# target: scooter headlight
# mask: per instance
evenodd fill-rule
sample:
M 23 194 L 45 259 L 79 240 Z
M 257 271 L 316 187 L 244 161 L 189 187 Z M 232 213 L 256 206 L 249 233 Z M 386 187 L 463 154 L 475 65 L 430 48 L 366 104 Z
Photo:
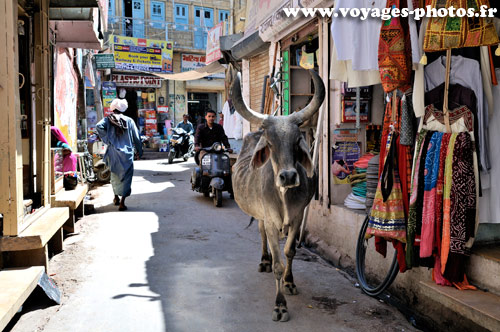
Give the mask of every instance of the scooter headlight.
M 213 149 L 217 152 L 223 151 L 222 150 L 222 145 L 217 143 L 215 143 Z

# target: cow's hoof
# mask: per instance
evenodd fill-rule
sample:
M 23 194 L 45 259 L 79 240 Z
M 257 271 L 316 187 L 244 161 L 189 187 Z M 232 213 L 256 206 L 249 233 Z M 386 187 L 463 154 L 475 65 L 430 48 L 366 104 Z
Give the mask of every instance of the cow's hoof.
M 285 282 L 284 285 L 284 290 L 286 295 L 297 295 L 298 293 L 298 289 L 294 283 Z
M 272 272 L 272 268 L 271 263 L 267 262 L 263 262 L 259 264 L 258 272 L 264 272 L 268 273 Z
M 289 314 L 286 307 L 284 306 L 276 306 L 273 311 L 273 313 L 272 317 L 273 321 L 277 321 L 284 322 L 288 321 L 290 318 Z

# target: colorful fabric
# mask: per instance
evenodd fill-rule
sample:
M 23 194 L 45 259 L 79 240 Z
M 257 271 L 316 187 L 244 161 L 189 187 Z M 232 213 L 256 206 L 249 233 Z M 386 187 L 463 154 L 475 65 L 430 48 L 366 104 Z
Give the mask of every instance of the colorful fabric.
M 412 66 L 411 49 L 410 37 L 406 20 L 400 17 L 394 17 L 383 22 L 380 35 L 378 58 L 381 81 L 385 92 L 390 92 L 399 89 L 406 91 L 410 86 Z M 401 8 L 400 0 L 388 0 L 386 8 Z
M 484 18 L 474 17 L 431 17 L 428 23 L 424 41 L 424 52 L 441 51 L 454 48 L 472 47 L 494 45 L 500 42 L 493 23 Z M 437 9 L 453 7 L 457 9 L 462 8 L 467 9 L 472 7 L 477 13 L 479 8 L 484 5 L 490 7 L 488 0 L 432 0 L 432 7 Z
M 392 172 L 388 172 L 387 176 L 392 183 L 392 188 L 389 189 L 390 191 L 388 198 L 384 200 L 383 189 L 383 174 L 380 178 L 377 189 L 372 209 L 368 227 L 366 234 L 370 236 L 374 235 L 388 239 L 394 239 L 402 242 L 406 242 L 406 222 L 403 204 L 403 196 L 397 167 L 395 167 Z M 396 139 L 394 133 L 389 133 L 386 144 L 386 152 L 390 149 L 395 149 Z M 384 164 L 394 162 L 394 160 L 390 160 L 388 153 L 384 159 Z
M 465 257 L 470 256 L 470 251 L 465 245 L 474 232 L 476 217 L 476 206 L 477 202 L 476 189 L 476 185 L 474 173 L 473 150 L 473 142 L 469 133 L 464 132 L 457 135 L 453 154 L 452 177 L 452 183 L 450 197 L 450 249 L 446 266 L 443 274 L 445 278 L 452 282 L 463 282 L 465 271 Z
M 434 132 L 430 142 L 428 148 L 425 164 L 424 193 L 421 236 L 420 251 L 420 258 L 431 257 L 434 243 L 435 219 L 436 200 L 437 192 L 436 194 L 440 161 L 439 163 L 441 144 L 444 133 Z
M 444 183 L 445 163 L 448 150 L 448 146 L 450 141 L 451 133 L 444 133 L 442 138 L 440 154 L 439 161 L 439 172 L 436 190 L 436 194 L 435 225 L 435 243 L 436 251 L 439 255 L 441 251 L 441 236 L 442 230 L 443 208 L 443 197 Z
M 406 263 L 409 268 L 416 266 L 418 266 L 416 256 L 415 258 L 414 246 L 419 245 L 420 237 L 420 220 L 417 216 L 419 208 L 422 204 L 423 200 L 424 184 L 424 179 L 425 161 L 429 143 L 432 136 L 432 132 L 425 130 L 421 130 L 417 139 L 417 147 L 415 152 L 415 156 L 410 198 L 408 218 L 407 235 Z
M 442 228 L 441 259 L 441 273 L 445 273 L 444 272 L 448 258 L 450 246 L 450 233 L 451 211 L 451 198 L 452 178 L 452 174 L 453 156 L 456 139 L 458 134 L 452 133 L 450 138 L 445 165 L 444 178 L 443 201 L 443 223 Z

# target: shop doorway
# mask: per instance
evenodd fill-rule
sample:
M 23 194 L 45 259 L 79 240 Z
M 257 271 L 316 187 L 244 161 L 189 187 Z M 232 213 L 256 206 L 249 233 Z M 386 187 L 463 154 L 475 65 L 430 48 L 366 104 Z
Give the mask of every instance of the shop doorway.
M 201 124 L 204 120 L 205 112 L 210 109 L 219 112 L 219 106 L 217 100 L 217 93 L 195 92 L 188 92 L 188 113 L 190 117 L 191 122 L 197 125 Z
M 125 94 L 125 98 L 123 99 L 126 99 L 128 103 L 128 108 L 126 112 L 123 114 L 131 118 L 137 123 L 138 115 L 138 108 L 137 103 L 139 98 L 138 95 L 137 91 L 132 89 L 125 89 L 126 93 Z M 118 88 L 119 97 L 122 98 L 123 94 L 120 95 L 120 90 L 123 88 Z

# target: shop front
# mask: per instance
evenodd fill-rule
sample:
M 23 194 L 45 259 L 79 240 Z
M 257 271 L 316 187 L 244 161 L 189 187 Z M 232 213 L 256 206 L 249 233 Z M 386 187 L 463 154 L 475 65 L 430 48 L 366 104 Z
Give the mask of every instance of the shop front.
M 165 83 L 161 78 L 151 75 L 140 75 L 125 73 L 113 73 L 111 76 L 111 82 L 105 83 L 106 89 L 106 96 L 103 96 L 105 104 L 103 109 L 106 117 L 110 112 L 108 104 L 115 98 L 126 99 L 129 106 L 127 110 L 124 114 L 135 120 L 141 133 L 150 137 L 163 133 L 165 122 L 169 120 L 169 116 L 168 108 L 165 104 L 165 97 L 162 91 L 162 87 Z

